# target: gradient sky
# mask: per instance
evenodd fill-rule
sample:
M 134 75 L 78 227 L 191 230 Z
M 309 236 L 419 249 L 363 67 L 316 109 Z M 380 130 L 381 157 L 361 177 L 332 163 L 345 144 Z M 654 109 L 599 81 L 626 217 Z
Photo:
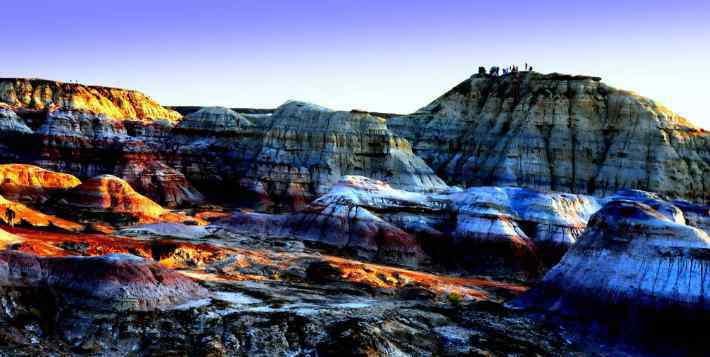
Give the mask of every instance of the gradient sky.
M 538 71 L 599 75 L 610 85 L 635 91 L 659 101 L 703 127 L 710 128 L 710 94 L 710 1 L 549 1 L 379 1 L 177 0 L 69 1 L 65 0 L 3 1 L 1 27 L 4 46 L 0 60 L 0 76 L 35 77 L 138 89 L 166 105 L 218 105 L 238 107 L 274 107 L 289 99 L 305 100 L 333 108 L 407 113 L 418 109 L 475 72 L 478 66 L 532 63 Z

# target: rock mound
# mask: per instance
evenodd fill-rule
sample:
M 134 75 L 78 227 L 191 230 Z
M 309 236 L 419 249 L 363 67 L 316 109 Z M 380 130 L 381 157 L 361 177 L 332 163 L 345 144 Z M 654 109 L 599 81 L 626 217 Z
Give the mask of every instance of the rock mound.
M 710 195 L 710 134 L 652 100 L 602 84 L 598 78 L 531 73 L 496 77 L 476 74 L 412 115 L 390 118 L 388 125 L 392 131 L 407 138 L 412 144 L 416 154 L 421 157 L 449 184 L 507 186 L 525 187 L 543 191 L 558 191 L 606 196 L 624 188 L 636 188 L 660 193 L 668 197 L 708 202 Z
M 298 212 L 280 215 L 244 212 L 237 212 L 231 217 L 218 223 L 243 233 L 277 236 L 292 236 L 299 239 L 318 242 L 328 246 L 359 251 L 367 258 L 414 265 L 431 259 L 437 264 L 479 272 L 510 274 L 538 274 L 542 264 L 555 264 L 582 232 L 589 217 L 600 207 L 596 199 L 580 195 L 553 193 L 546 194 L 518 188 L 475 187 L 467 190 L 453 189 L 437 193 L 413 192 L 396 189 L 384 182 L 359 176 L 345 176 L 329 192 Z
M 187 179 L 182 173 L 160 161 L 147 158 L 136 157 L 131 158 L 117 169 L 118 174 L 129 183 L 134 188 L 162 205 L 166 207 L 175 207 L 198 204 L 203 202 L 205 198 Z
M 206 107 L 185 116 L 175 128 L 190 131 L 197 131 L 216 134 L 225 133 L 223 134 L 239 132 L 245 128 L 254 126 L 248 119 L 228 108 L 220 107 Z
M 590 221 L 588 227 L 578 241 L 554 268 L 546 274 L 542 282 L 515 302 L 518 307 L 544 310 L 558 315 L 579 317 L 604 322 L 614 330 L 660 337 L 667 333 L 675 335 L 692 332 L 692 322 L 705 323 L 710 315 L 710 278 L 706 272 L 710 265 L 710 239 L 705 232 L 686 225 L 681 211 L 673 205 L 654 196 L 637 191 L 625 193 L 612 198 Z
M 180 114 L 172 110 L 166 109 L 150 98 L 138 91 L 61 82 L 38 79 L 4 78 L 0 80 L 0 101 L 15 109 L 38 110 L 53 110 L 57 108 L 89 112 L 95 114 L 101 114 L 114 119 L 126 119 L 130 118 L 148 121 L 163 119 L 175 122 L 181 118 Z
M 101 175 L 85 181 L 80 185 L 69 191 L 66 195 L 66 205 L 69 210 L 78 208 L 81 210 L 73 213 L 81 218 L 91 218 L 96 216 L 101 220 L 116 223 L 120 225 L 138 223 L 150 223 L 164 221 L 170 222 L 195 221 L 188 217 L 173 213 L 146 197 L 138 193 L 125 181 L 112 175 Z
M 124 254 L 113 254 L 95 257 L 41 257 L 15 252 L 0 252 L 0 286 L 22 287 L 38 289 L 38 293 L 50 294 L 64 303 L 74 304 L 100 310 L 113 311 L 138 310 L 139 311 L 152 310 L 173 305 L 206 296 L 207 291 L 185 276 L 163 267 L 157 263 L 136 256 Z
M 0 165 L 0 193 L 8 199 L 15 201 L 21 201 L 41 203 L 47 200 L 50 194 L 56 191 L 61 191 L 73 188 L 81 184 L 80 180 L 72 175 L 50 171 L 33 165 L 17 164 L 8 164 L 4 165 Z

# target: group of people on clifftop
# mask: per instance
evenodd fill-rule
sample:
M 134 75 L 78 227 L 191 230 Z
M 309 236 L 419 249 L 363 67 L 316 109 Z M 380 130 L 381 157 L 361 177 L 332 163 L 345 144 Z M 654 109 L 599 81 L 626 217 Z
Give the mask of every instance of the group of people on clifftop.
M 501 75 L 501 68 L 497 66 L 492 66 L 487 73 L 485 67 L 481 66 L 478 71 L 478 75 L 487 75 L 496 77 Z M 511 65 L 502 69 L 502 75 L 506 75 L 511 74 L 517 75 L 520 71 L 518 65 Z M 525 63 L 524 66 L 524 71 L 529 72 L 533 72 L 533 67 Z

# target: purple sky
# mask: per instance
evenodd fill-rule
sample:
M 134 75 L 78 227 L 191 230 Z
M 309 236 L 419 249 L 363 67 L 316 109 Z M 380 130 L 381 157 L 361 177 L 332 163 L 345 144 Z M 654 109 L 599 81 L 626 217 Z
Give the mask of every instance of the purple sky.
M 166 105 L 216 105 L 250 107 L 274 107 L 289 99 L 306 100 L 337 109 L 363 109 L 394 112 L 413 112 L 473 73 L 478 66 L 530 62 L 539 71 L 599 75 L 610 85 L 632 90 L 660 101 L 705 128 L 710 128 L 710 115 L 706 108 L 710 95 L 710 1 L 698 1 L 572 1 L 424 1 L 412 0 L 370 1 L 184 0 L 64 1 L 37 0 L 4 2 L 0 24 L 5 48 L 0 59 L 0 76 L 28 76 L 139 89 Z

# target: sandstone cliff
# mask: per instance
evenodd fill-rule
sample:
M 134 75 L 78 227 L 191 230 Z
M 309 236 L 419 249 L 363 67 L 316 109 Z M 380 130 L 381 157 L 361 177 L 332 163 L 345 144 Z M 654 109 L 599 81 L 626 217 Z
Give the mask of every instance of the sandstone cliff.
M 522 72 L 517 75 L 494 76 L 474 75 L 414 114 L 389 119 L 388 126 L 396 133 L 402 135 L 412 143 L 415 153 L 422 158 L 443 178 L 450 184 L 475 185 L 518 186 L 540 190 L 607 195 L 623 188 L 636 188 L 697 201 L 710 202 L 710 134 L 652 100 L 602 84 L 599 78 Z
M 61 82 L 37 79 L 5 78 L 0 80 L 0 100 L 15 109 L 38 110 L 51 110 L 59 108 L 89 112 L 95 114 L 102 114 L 114 119 L 136 119 L 150 121 L 160 119 L 171 121 L 178 121 L 182 116 L 175 111 L 164 108 L 150 98 L 138 91 Z

